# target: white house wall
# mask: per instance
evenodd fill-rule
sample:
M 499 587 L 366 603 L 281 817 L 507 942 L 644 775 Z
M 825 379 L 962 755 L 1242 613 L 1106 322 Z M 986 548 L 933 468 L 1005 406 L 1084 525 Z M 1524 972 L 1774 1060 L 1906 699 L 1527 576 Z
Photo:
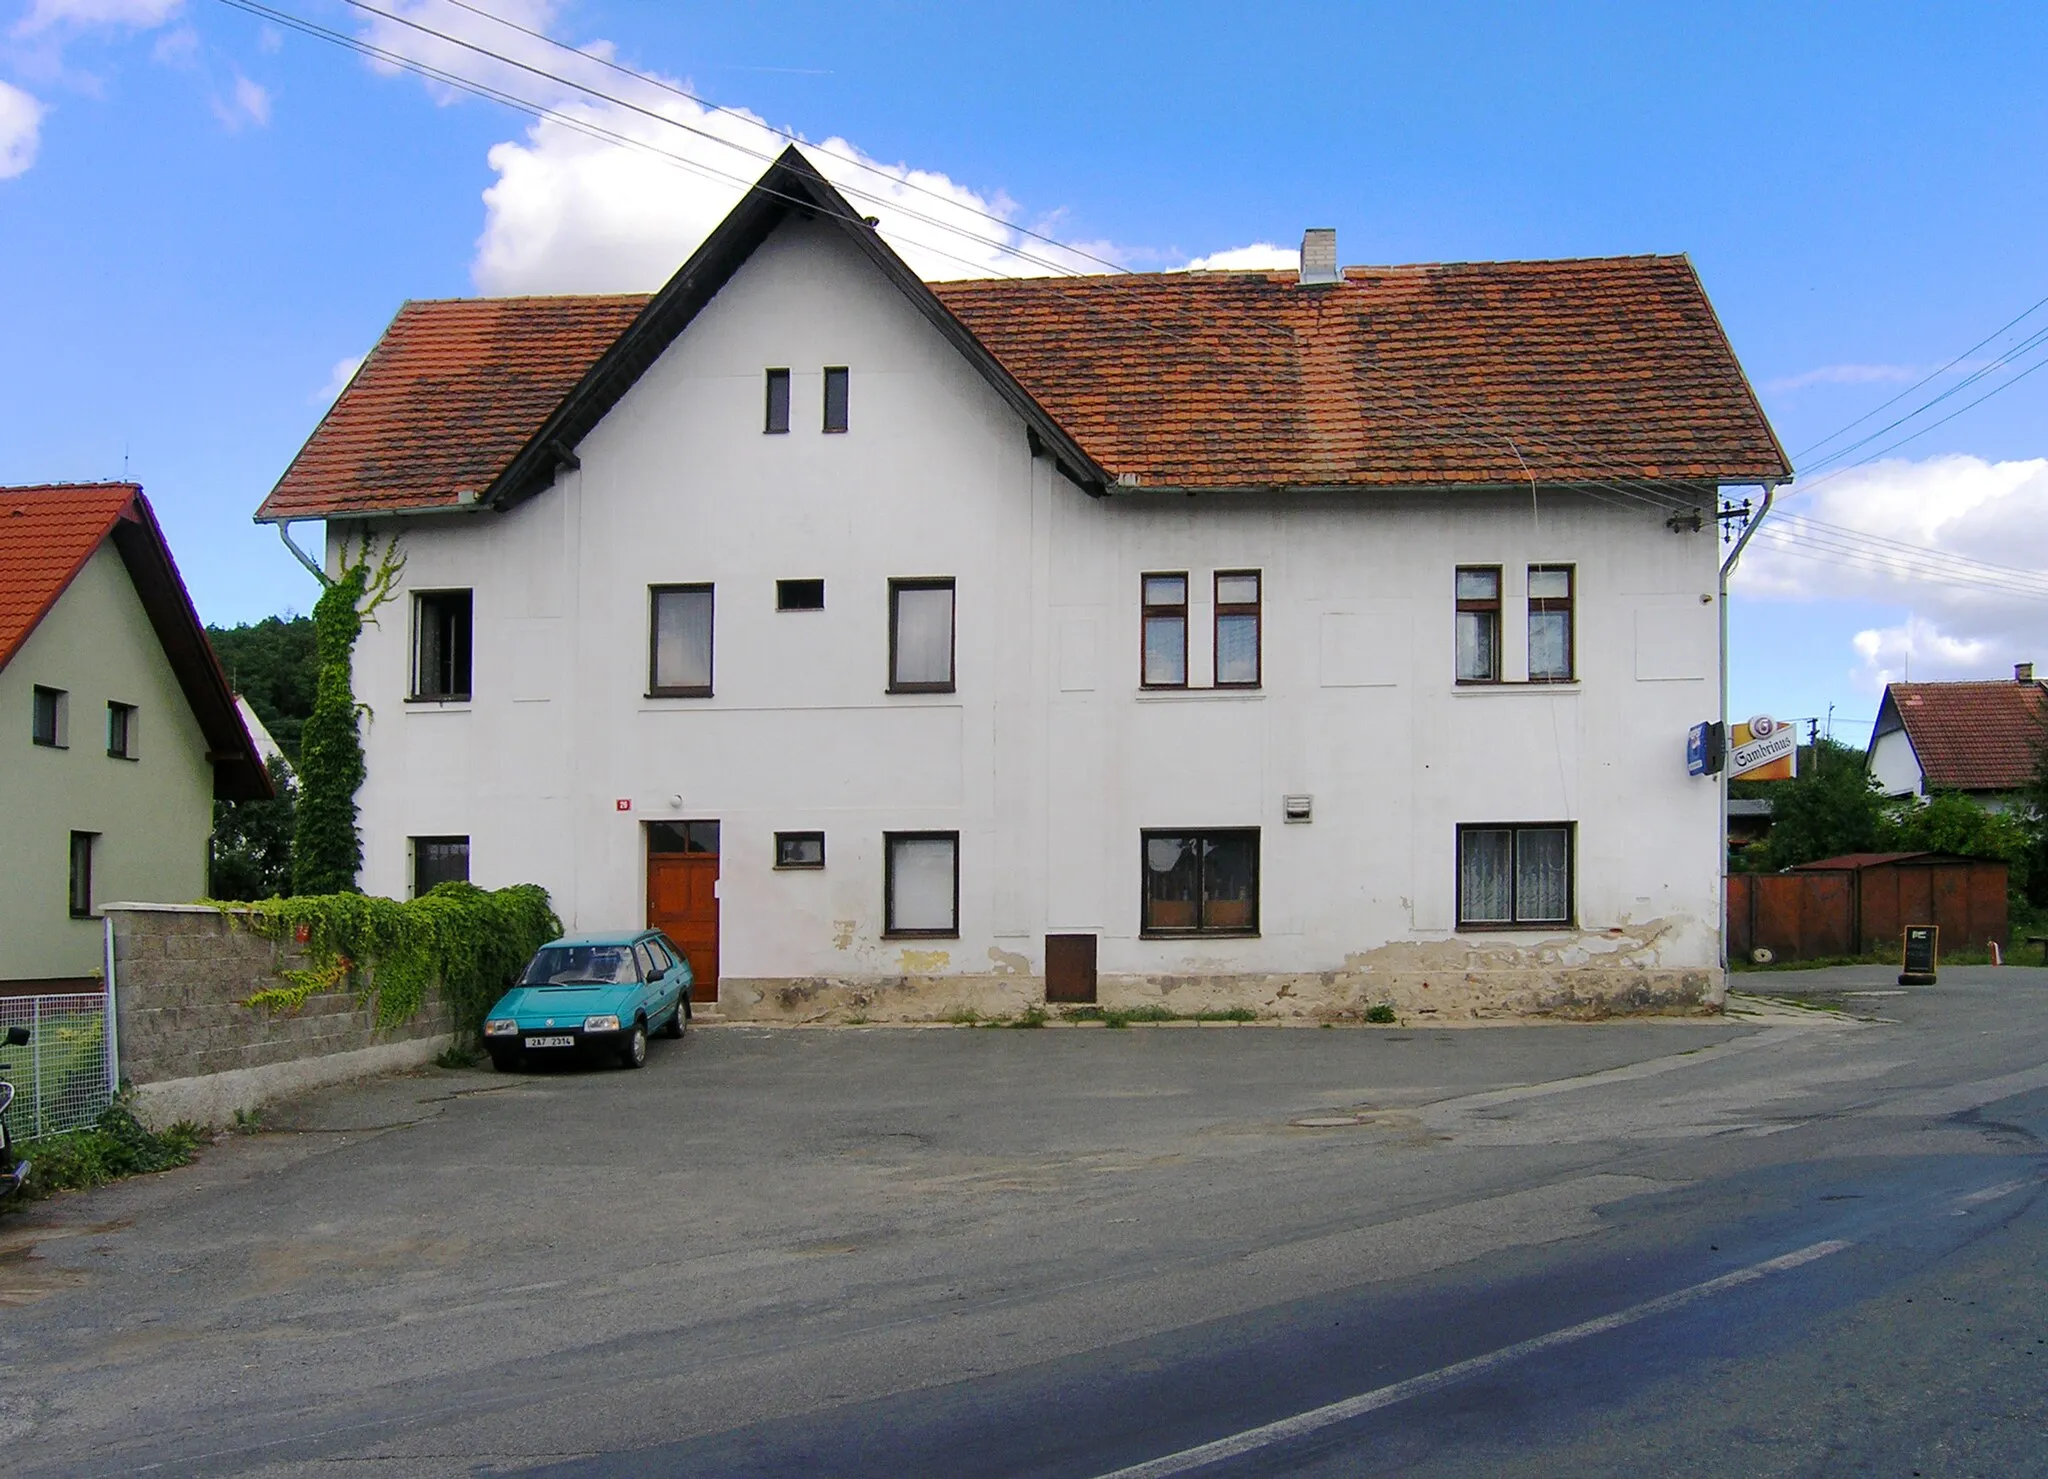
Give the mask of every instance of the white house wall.
M 1919 796 L 1923 790 L 1922 772 L 1908 735 L 1901 727 L 1876 736 L 1868 762 L 1869 772 L 1876 780 L 1882 793 L 1887 796 Z
M 965 1003 L 1006 1010 L 1040 998 L 1046 931 L 1099 933 L 1103 999 L 1333 1013 L 1381 1000 L 1436 1013 L 1697 1003 L 1718 982 L 1719 791 L 1683 771 L 1685 729 L 1716 712 L 1715 540 L 1670 531 L 1655 511 L 1563 494 L 1087 496 L 1030 453 L 1023 424 L 904 298 L 827 227 L 780 228 L 576 450 L 582 466 L 513 511 L 425 516 L 376 526 L 400 534 L 407 599 L 386 608 L 357 645 L 357 692 L 371 707 L 362 808 L 368 890 L 404 896 L 411 836 L 468 835 L 478 884 L 543 883 L 572 929 L 638 925 L 645 916 L 644 822 L 704 818 L 721 823 L 721 1001 L 729 1013 L 918 1015 Z M 1460 935 L 1454 931 L 1457 823 L 1559 820 L 1577 824 L 1577 929 Z M 1259 826 L 1261 932 L 1256 938 L 1140 939 L 1140 828 Z M 1453 686 L 1452 568 L 1502 565 L 1507 677 L 1525 672 L 1520 596 L 1530 562 L 1576 565 L 1578 683 Z M 882 832 L 924 829 L 960 832 L 959 938 L 883 939 Z M 956 693 L 888 694 L 887 580 L 927 574 L 957 579 Z M 647 698 L 649 585 L 715 583 L 714 698 Z M 410 591 L 474 589 L 474 700 L 409 703 Z M 1208 691 L 1211 573 L 1250 567 L 1264 575 L 1263 686 L 1255 692 Z M 1144 692 L 1138 682 L 1140 573 L 1189 571 L 1190 692 Z M 776 830 L 824 830 L 823 872 L 773 870 Z M 821 433 L 822 366 L 851 367 L 850 432 Z M 792 367 L 791 432 L 762 434 L 763 369 Z M 777 613 L 776 579 L 824 578 L 825 611 Z M 1284 824 L 1282 795 L 1313 795 L 1312 823 Z M 334 523 L 329 555 L 362 531 Z

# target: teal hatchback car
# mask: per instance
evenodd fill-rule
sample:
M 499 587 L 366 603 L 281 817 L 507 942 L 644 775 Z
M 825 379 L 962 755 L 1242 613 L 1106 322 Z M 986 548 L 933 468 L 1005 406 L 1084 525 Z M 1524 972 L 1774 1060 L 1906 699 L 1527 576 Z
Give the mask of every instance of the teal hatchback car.
M 496 1069 L 509 1072 L 526 1064 L 584 1056 L 614 1057 L 627 1069 L 645 1065 L 650 1031 L 681 1039 L 691 1016 L 692 969 L 683 953 L 658 929 L 565 937 L 541 947 L 514 986 L 488 1012 L 484 1026 L 485 1043 Z

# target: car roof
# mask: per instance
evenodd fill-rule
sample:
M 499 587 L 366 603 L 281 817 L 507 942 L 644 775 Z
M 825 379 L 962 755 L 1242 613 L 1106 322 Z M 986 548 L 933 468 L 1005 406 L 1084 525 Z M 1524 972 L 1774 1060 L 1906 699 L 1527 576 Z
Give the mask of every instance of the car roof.
M 631 930 L 582 933 L 564 936 L 548 942 L 548 946 L 623 946 L 630 945 L 659 934 L 658 930 L 646 928 Z

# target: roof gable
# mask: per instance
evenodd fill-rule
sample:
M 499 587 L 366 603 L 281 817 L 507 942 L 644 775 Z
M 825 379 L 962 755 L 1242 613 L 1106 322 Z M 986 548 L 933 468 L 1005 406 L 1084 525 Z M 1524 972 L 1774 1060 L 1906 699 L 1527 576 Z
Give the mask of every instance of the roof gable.
M 1993 681 L 1887 685 L 1872 743 L 1895 727 L 1904 730 L 1920 767 L 1925 791 L 2017 791 L 2027 786 L 2034 774 L 2038 749 L 2048 738 L 2048 686 L 2032 681 Z
M 146 498 L 134 483 L 0 487 L 0 669 L 8 664 L 93 555 L 109 538 L 113 541 L 168 662 L 207 742 L 218 799 L 258 799 L 274 794 L 268 775 L 239 717 L 230 690 Z

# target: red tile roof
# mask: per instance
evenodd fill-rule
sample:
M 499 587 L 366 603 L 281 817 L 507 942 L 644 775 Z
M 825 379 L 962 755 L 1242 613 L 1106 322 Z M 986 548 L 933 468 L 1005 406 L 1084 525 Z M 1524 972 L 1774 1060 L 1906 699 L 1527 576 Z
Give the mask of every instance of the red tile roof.
M 1213 487 L 1458 485 L 1627 479 L 1724 481 L 1784 477 L 1788 466 L 1688 261 L 1680 256 L 1348 268 L 1341 284 L 1301 287 L 1293 273 L 1178 273 L 933 284 L 933 291 L 1101 464 L 1148 485 Z
M 1786 476 L 1789 468 L 1689 263 L 1679 256 L 1348 269 L 1343 283 L 1303 288 L 1292 273 L 1170 273 L 931 284 L 931 292 L 1099 465 L 1148 487 L 1363 486 L 1414 487 L 1626 480 L 1736 482 Z M 650 300 L 627 296 L 408 302 L 259 511 L 259 518 L 313 517 L 453 505 L 459 489 L 486 490 Z
M 1894 712 L 1914 748 L 1926 791 L 2016 791 L 2026 786 L 2034 773 L 2036 751 L 2048 736 L 2048 687 L 2037 681 L 1998 681 L 1889 684 L 1880 713 L 1880 733 L 1885 731 L 1886 710 Z
M 410 301 L 406 303 L 259 510 L 258 518 L 316 518 L 343 512 L 397 510 L 455 504 L 459 490 L 484 490 L 645 306 L 647 295 Z
M 132 483 L 43 485 L 0 488 L 0 668 L 4 668 L 123 515 L 130 512 L 141 490 Z

